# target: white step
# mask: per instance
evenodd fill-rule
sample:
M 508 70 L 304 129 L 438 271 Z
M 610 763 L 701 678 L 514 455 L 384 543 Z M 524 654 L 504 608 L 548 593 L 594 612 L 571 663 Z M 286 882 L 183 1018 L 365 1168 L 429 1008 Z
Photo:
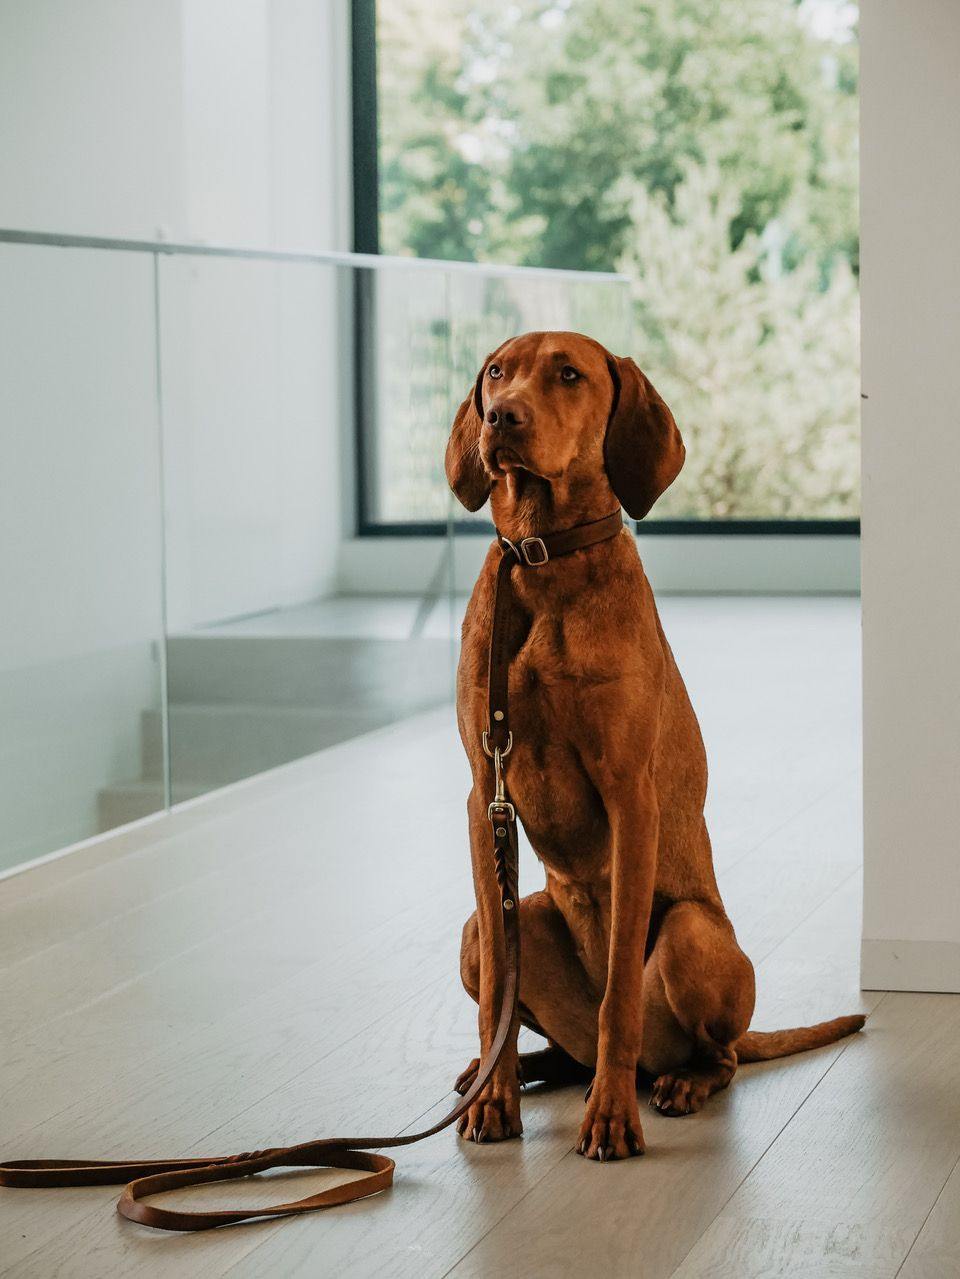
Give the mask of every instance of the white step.
M 211 786 L 229 783 L 326 748 L 382 726 L 398 717 L 383 709 L 306 707 L 218 704 L 205 705 L 170 705 L 169 718 L 171 776 L 175 784 Z M 148 710 L 142 714 L 142 762 L 144 779 L 160 782 L 163 777 L 163 749 L 159 711 Z
M 455 666 L 452 640 L 439 638 L 382 639 L 361 637 L 229 635 L 207 634 L 172 636 L 167 643 L 167 683 L 170 703 L 206 705 L 223 702 L 239 705 L 310 706 L 351 713 L 357 706 L 386 712 L 392 720 L 453 697 Z

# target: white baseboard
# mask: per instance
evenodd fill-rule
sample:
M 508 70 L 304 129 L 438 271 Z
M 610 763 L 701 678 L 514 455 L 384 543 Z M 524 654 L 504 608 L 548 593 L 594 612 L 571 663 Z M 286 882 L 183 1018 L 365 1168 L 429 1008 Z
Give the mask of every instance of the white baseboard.
M 885 990 L 944 993 L 960 993 L 960 942 L 936 941 L 917 941 L 864 938 L 861 949 L 861 987 L 865 990 Z
M 664 593 L 857 594 L 860 586 L 860 538 L 852 536 L 800 535 L 722 535 L 706 533 L 695 535 L 640 535 L 637 540 L 641 558 L 654 589 Z M 339 586 L 346 594 L 385 593 L 420 594 L 432 584 L 445 590 L 450 583 L 459 594 L 470 592 L 493 536 L 462 534 L 453 538 L 453 568 L 443 557 L 450 543 L 442 537 L 367 537 L 348 539 L 341 544 Z
M 860 587 L 860 538 L 847 535 L 810 535 L 746 534 L 644 535 L 642 525 L 636 544 L 652 587 L 661 593 L 752 594 L 858 594 Z

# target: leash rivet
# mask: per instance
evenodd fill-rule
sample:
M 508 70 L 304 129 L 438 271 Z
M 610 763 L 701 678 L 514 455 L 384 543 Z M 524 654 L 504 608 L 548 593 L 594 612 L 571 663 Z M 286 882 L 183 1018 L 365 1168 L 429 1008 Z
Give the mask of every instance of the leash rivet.
M 508 911 L 514 909 L 514 903 L 512 899 L 505 899 L 503 905 L 504 909 Z
M 494 713 L 494 719 L 497 721 L 503 721 L 504 717 L 504 712 L 500 710 L 496 710 Z
M 501 826 L 496 828 L 496 835 L 501 838 L 506 836 L 506 828 Z

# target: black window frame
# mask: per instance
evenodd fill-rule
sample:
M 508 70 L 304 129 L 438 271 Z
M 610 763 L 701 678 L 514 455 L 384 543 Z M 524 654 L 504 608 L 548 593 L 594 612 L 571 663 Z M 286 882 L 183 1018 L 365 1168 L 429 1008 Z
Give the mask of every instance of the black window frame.
M 379 256 L 379 161 L 377 47 L 377 0 L 351 0 L 352 142 L 353 182 L 353 251 Z M 381 521 L 373 518 L 367 485 L 369 461 L 366 441 L 375 432 L 375 405 L 369 393 L 374 364 L 376 336 L 374 328 L 370 273 L 357 273 L 353 296 L 356 498 L 356 532 L 359 537 L 446 536 L 452 527 L 455 532 L 490 536 L 490 525 L 482 521 Z M 642 525 L 643 535 L 699 535 L 860 536 L 861 519 L 687 519 L 667 518 L 646 520 Z

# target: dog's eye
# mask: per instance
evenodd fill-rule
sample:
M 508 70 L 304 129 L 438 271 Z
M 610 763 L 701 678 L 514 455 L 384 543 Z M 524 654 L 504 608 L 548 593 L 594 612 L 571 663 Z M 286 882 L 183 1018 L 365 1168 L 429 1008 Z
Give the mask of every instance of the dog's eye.
M 565 365 L 561 370 L 561 380 L 567 383 L 572 383 L 577 381 L 581 376 L 580 372 L 574 367 L 570 365 Z
M 488 368 L 488 376 L 492 379 L 498 379 L 502 377 L 503 373 L 502 368 L 496 364 L 491 364 Z

